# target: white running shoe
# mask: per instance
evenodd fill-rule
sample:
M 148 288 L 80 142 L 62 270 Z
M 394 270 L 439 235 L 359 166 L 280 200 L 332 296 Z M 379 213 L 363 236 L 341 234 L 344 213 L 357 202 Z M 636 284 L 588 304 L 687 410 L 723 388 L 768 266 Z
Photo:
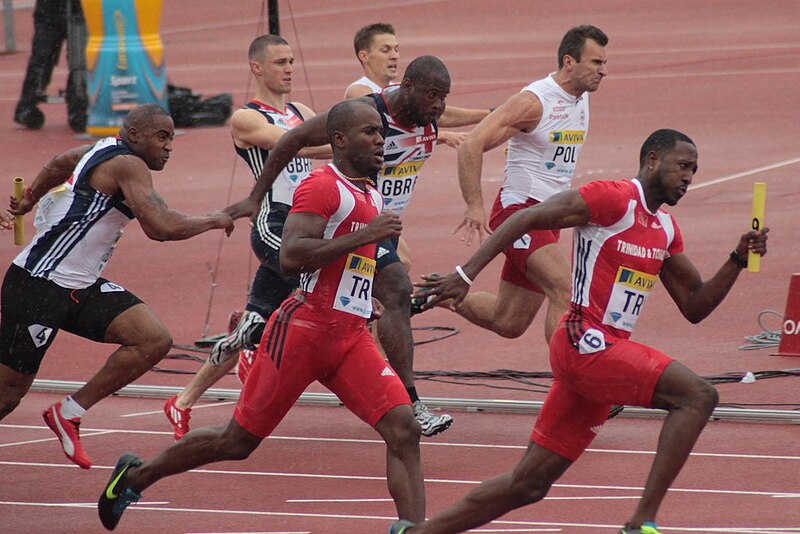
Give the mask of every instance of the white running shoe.
M 447 414 L 436 415 L 429 410 L 420 400 L 413 402 L 413 412 L 416 419 L 422 427 L 422 435 L 427 436 L 433 436 L 447 430 L 452 424 L 453 420 L 451 416 Z
M 219 365 L 230 358 L 237 355 L 240 350 L 245 349 L 254 349 L 256 345 L 251 340 L 254 330 L 259 326 L 265 324 L 265 320 L 258 313 L 250 311 L 244 311 L 237 325 L 230 332 L 228 336 L 217 342 L 211 350 L 209 357 L 209 362 L 213 365 Z

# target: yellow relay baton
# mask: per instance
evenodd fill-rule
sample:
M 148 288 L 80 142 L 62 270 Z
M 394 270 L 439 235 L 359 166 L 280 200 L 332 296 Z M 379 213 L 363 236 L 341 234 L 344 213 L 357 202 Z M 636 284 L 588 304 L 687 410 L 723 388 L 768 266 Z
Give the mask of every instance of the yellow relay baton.
M 24 217 L 21 215 L 16 215 L 14 222 L 14 241 L 15 245 L 21 246 L 25 244 L 24 229 Z M 14 196 L 18 202 L 23 199 L 24 191 L 24 179 L 21 177 L 17 177 L 13 178 Z
M 751 229 L 755 231 L 761 231 L 764 226 L 766 191 L 766 184 L 763 182 L 755 182 L 753 189 L 752 214 Z M 748 250 L 747 270 L 750 272 L 756 273 L 760 271 L 760 265 L 761 255 Z

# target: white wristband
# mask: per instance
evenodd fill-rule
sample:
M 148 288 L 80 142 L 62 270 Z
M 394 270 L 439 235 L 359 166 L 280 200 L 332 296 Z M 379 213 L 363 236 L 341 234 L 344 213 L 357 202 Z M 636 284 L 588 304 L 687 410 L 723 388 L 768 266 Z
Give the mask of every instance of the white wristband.
M 473 282 L 464 271 L 460 265 L 456 265 L 455 268 L 456 271 L 462 279 L 468 286 L 472 286 Z

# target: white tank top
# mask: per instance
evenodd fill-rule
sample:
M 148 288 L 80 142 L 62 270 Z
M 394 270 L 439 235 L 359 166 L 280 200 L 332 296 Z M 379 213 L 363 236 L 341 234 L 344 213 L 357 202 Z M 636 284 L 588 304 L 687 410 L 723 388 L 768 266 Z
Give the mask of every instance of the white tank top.
M 562 89 L 551 74 L 545 78 L 534 82 L 523 89 L 537 95 L 543 107 L 542 116 L 536 128 L 530 133 L 521 132 L 509 139 L 504 182 L 500 195 L 503 206 L 524 202 L 530 198 L 543 201 L 555 194 L 570 188 L 579 155 L 588 133 L 589 119 L 588 93 L 584 92 L 578 99 Z
M 363 76 L 350 84 L 346 89 L 345 94 L 350 90 L 350 88 L 356 85 L 360 85 L 367 86 L 372 92 L 377 93 L 381 92 L 383 88 L 379 85 L 365 76 Z

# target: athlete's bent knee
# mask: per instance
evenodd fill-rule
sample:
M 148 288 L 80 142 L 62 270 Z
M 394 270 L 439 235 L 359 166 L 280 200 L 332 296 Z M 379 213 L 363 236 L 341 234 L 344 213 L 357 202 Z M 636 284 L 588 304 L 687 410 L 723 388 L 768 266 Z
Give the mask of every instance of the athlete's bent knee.
M 519 477 L 516 473 L 512 479 L 510 491 L 515 507 L 523 506 L 535 503 L 543 499 L 549 491 L 551 484 L 544 482 L 540 477 Z

